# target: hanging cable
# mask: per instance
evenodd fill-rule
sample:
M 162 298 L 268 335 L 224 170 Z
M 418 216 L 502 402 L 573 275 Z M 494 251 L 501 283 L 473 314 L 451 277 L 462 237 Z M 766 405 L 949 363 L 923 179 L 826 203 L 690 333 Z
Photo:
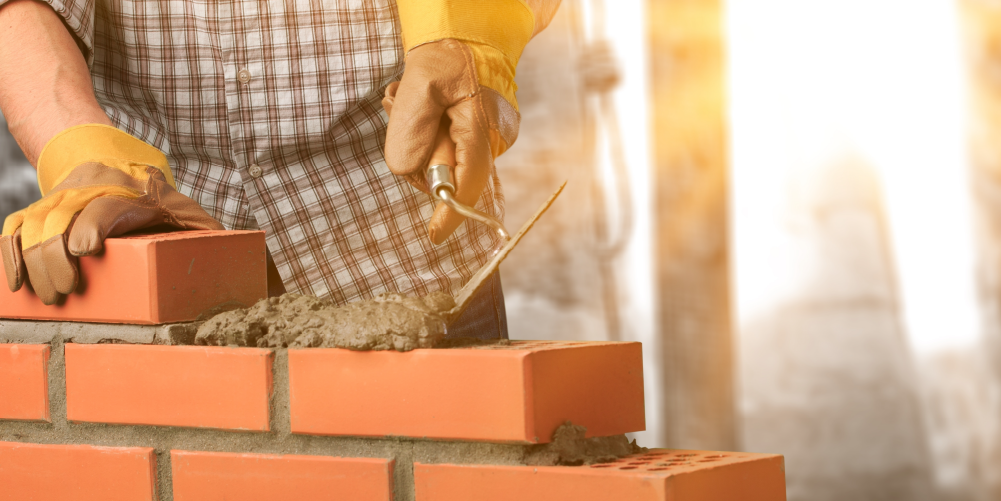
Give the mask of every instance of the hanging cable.
M 593 206 L 593 227 L 607 334 L 610 341 L 622 340 L 614 260 L 620 256 L 633 232 L 634 221 L 628 167 L 625 157 L 617 111 L 612 93 L 621 81 L 620 65 L 605 35 L 605 6 L 603 0 L 591 0 L 590 31 L 589 41 L 584 42 L 579 68 L 585 94 L 585 107 L 591 109 L 592 96 L 596 97 L 597 107 L 594 119 L 588 121 L 585 132 L 593 149 L 590 189 Z M 609 191 L 602 168 L 601 145 L 598 140 L 599 123 L 612 168 L 611 181 L 614 185 L 615 211 L 609 203 L 607 195 Z M 614 214 L 617 218 L 614 224 L 609 225 L 609 219 Z

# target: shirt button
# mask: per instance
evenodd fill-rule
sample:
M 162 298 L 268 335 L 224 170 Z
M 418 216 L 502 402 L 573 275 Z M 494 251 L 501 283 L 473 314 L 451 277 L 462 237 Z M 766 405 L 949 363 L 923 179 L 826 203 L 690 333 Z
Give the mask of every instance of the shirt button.
M 237 77 L 241 83 L 246 84 L 251 80 L 251 73 L 247 69 L 243 69 L 238 72 Z
M 249 167 L 249 174 L 253 177 L 255 178 L 259 178 L 262 174 L 263 170 L 259 165 L 255 164 L 254 164 Z

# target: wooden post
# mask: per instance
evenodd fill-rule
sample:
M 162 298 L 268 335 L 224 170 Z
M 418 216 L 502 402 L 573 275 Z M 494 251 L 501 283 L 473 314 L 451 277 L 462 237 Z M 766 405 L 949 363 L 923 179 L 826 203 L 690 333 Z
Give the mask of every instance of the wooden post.
M 655 264 L 657 276 L 659 334 L 663 356 L 665 447 L 731 449 L 737 445 L 734 407 L 730 263 L 728 217 L 728 180 L 724 85 L 723 22 L 721 0 L 648 0 L 648 26 L 651 60 L 653 132 Z
M 992 377 L 985 392 L 996 392 L 1001 385 L 1001 77 L 1001 7 L 995 2 L 984 0 L 960 0 L 960 4 L 967 62 L 969 101 L 969 118 L 970 184 L 974 205 L 974 227 L 977 257 L 978 298 L 981 321 L 983 352 Z M 974 465 L 973 491 L 984 499 L 997 499 L 1001 494 L 1001 471 L 997 468 L 1001 453 L 1001 403 L 995 398 L 984 403 L 987 418 L 973 424 L 978 428 L 974 437 L 990 437 L 986 441 L 971 445 L 971 449 L 980 453 L 969 459 Z

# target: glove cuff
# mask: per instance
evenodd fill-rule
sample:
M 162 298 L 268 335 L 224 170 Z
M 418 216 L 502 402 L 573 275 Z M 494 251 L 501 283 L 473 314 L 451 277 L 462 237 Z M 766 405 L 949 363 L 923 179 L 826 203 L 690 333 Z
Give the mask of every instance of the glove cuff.
M 448 38 L 491 46 L 510 60 L 512 69 L 535 31 L 535 14 L 523 0 L 440 0 L 432 2 L 425 0 L 397 0 L 400 17 L 405 53 L 422 44 Z
M 82 164 L 90 162 L 97 162 L 123 171 L 135 178 L 140 179 L 144 177 L 146 165 L 153 166 L 163 172 L 168 184 L 177 188 L 166 157 L 160 150 L 114 127 L 100 124 L 85 124 L 65 129 L 49 140 L 40 154 L 37 164 L 39 188 L 43 196 L 66 178 L 73 169 Z
M 478 83 L 497 92 L 502 96 L 513 106 L 516 111 L 519 109 L 516 97 L 517 86 L 514 79 L 517 61 L 506 57 L 491 46 L 474 43 L 466 43 L 472 53 L 475 65 Z

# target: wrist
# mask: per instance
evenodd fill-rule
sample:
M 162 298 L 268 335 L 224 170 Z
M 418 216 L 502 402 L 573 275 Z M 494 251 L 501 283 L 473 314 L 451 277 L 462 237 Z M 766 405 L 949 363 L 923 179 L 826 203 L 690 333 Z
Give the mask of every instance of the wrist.
M 46 143 L 39 156 L 37 164 L 39 189 L 43 195 L 64 180 L 74 168 L 85 163 L 96 162 L 125 172 L 135 178 L 143 178 L 147 166 L 155 167 L 164 173 L 167 181 L 172 187 L 176 187 L 166 156 L 158 149 L 112 126 L 98 123 L 91 123 L 69 127 L 59 132 Z
M 491 46 L 466 42 L 472 53 L 479 84 L 497 92 L 518 111 L 518 105 L 516 98 L 517 85 L 514 80 L 517 60 L 506 56 Z
M 535 31 L 535 14 L 523 0 L 456 0 L 428 2 L 424 0 L 397 0 L 405 53 L 422 44 L 445 39 L 453 39 L 492 47 L 516 64 L 521 52 Z

